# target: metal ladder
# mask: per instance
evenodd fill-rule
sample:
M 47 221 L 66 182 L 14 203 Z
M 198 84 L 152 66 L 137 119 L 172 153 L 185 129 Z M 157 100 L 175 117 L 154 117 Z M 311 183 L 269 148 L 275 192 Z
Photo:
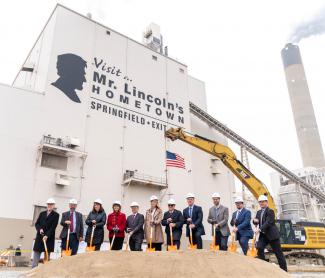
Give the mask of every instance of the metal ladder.
M 217 120 L 211 116 L 206 112 L 191 102 L 190 103 L 190 112 L 199 118 L 213 128 L 240 146 L 245 148 L 249 152 L 256 157 L 264 162 L 272 168 L 290 180 L 297 184 L 298 184 L 318 199 L 318 202 L 325 203 L 325 194 L 321 191 L 316 189 L 307 183 L 292 172 L 276 161 L 253 145 L 239 135 Z

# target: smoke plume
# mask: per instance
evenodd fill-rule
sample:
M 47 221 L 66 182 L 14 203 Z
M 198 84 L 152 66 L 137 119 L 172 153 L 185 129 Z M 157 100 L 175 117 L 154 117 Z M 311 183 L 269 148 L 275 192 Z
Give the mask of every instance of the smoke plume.
M 325 33 L 325 8 L 324 6 L 321 10 L 308 20 L 306 20 L 298 25 L 297 25 L 295 29 L 292 33 L 289 39 L 290 42 L 295 43 L 299 43 L 302 39 L 307 38 L 311 36 L 318 35 Z

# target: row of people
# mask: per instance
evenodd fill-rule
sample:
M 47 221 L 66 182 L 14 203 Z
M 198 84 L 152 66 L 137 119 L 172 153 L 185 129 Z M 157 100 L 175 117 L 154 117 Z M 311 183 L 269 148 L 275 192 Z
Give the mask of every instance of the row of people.
M 87 246 L 93 245 L 96 251 L 100 250 L 101 245 L 104 240 L 104 230 L 105 224 L 109 233 L 109 240 L 112 250 L 121 250 L 123 245 L 126 231 L 128 235 L 129 246 L 132 251 L 140 251 L 144 237 L 149 247 L 161 252 L 164 241 L 163 226 L 165 226 L 167 245 L 171 245 L 171 231 L 173 236 L 173 242 L 179 250 L 184 223 L 186 227 L 186 238 L 191 236 L 190 243 L 197 245 L 197 249 L 202 249 L 202 235 L 206 235 L 203 223 L 203 211 L 201 207 L 195 204 L 195 195 L 189 192 L 186 197 L 188 206 L 182 212 L 176 209 L 175 199 L 168 200 L 168 210 L 164 214 L 159 205 L 157 196 L 150 196 L 150 207 L 143 216 L 139 211 L 139 204 L 134 202 L 130 205 L 132 213 L 126 218 L 125 214 L 121 212 L 121 205 L 120 201 L 115 201 L 112 206 L 113 212 L 107 216 L 100 199 L 95 200 L 91 211 L 88 215 L 85 222 L 87 229 L 85 239 Z M 259 201 L 261 208 L 253 222 L 256 226 L 259 225 L 258 257 L 265 260 L 264 249 L 266 245 L 270 244 L 278 259 L 281 268 L 286 270 L 286 264 L 281 249 L 279 238 L 279 233 L 274 222 L 274 211 L 268 208 L 267 196 L 261 195 Z M 59 220 L 59 214 L 54 211 L 55 200 L 51 198 L 47 202 L 47 211 L 40 213 L 35 225 L 37 232 L 33 250 L 34 250 L 33 267 L 37 266 L 41 252 L 44 252 L 44 239 L 49 253 L 54 251 L 55 230 Z M 63 227 L 60 236 L 62 242 L 61 249 L 66 249 L 66 240 L 69 232 L 69 246 L 73 255 L 77 254 L 79 242 L 83 240 L 84 228 L 81 213 L 76 211 L 78 201 L 72 198 L 69 203 L 69 211 L 63 213 L 60 223 Z M 221 197 L 215 192 L 212 196 L 213 205 L 210 209 L 207 220 L 215 231 L 215 244 L 223 251 L 227 250 L 228 240 L 230 233 L 228 222 L 229 218 L 229 209 L 220 203 Z M 249 240 L 253 238 L 254 233 L 251 224 L 251 212 L 244 207 L 244 202 L 240 197 L 235 200 L 236 209 L 231 218 L 230 223 L 244 254 L 247 254 Z M 92 230 L 93 236 L 91 240 Z

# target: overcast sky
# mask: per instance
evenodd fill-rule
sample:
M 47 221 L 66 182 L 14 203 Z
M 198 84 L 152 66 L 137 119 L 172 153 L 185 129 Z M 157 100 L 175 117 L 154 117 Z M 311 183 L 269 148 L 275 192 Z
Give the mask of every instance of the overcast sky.
M 60 3 L 83 14 L 90 12 L 95 20 L 140 42 L 142 32 L 149 23 L 154 22 L 160 25 L 165 44 L 169 46 L 169 54 L 188 65 L 188 70 L 191 75 L 206 82 L 206 87 L 209 113 L 290 169 L 300 168 L 302 166 L 280 53 L 281 49 L 287 41 L 288 36 L 297 25 L 311 17 L 325 7 L 325 1 L 316 0 L 256 1 L 250 0 L 224 1 L 214 0 L 210 1 L 170 0 L 159 1 L 151 0 L 97 0 L 67 0 Z M 58 1 L 47 0 L 11 1 L 1 1 L 0 32 L 1 42 L 0 63 L 0 83 L 11 83 L 54 7 Z M 303 40 L 299 43 L 311 92 L 321 137 L 325 142 L 325 112 L 323 108 L 325 101 L 325 35 L 318 35 Z M 273 170 L 249 156 L 252 170 L 264 183 L 269 184 L 269 174 Z M 238 154 L 240 149 L 232 145 Z

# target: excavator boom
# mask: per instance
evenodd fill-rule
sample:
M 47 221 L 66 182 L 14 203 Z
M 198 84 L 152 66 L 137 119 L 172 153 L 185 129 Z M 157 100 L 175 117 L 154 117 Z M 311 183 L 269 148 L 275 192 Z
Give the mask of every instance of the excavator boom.
M 229 147 L 199 136 L 192 136 L 188 135 L 180 128 L 171 128 L 165 132 L 165 136 L 173 141 L 178 139 L 206 152 L 214 156 L 219 158 L 228 169 L 244 184 L 253 195 L 257 199 L 260 195 L 264 195 L 268 197 L 268 203 L 270 208 L 274 210 L 276 215 L 277 211 L 276 206 L 272 196 L 271 195 L 266 186 L 247 169 L 236 157 L 234 153 Z

